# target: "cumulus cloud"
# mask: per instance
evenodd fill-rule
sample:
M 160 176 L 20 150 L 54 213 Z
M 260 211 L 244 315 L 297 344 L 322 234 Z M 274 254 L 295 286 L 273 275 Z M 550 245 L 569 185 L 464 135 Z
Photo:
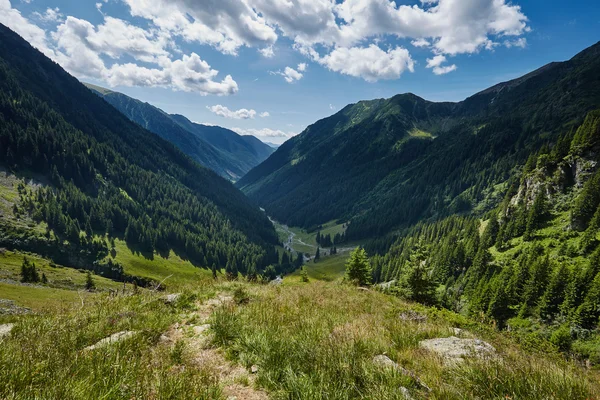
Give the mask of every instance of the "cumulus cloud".
M 411 41 L 411 44 L 416 47 L 427 47 L 431 46 L 431 44 L 428 40 L 421 38 Z
M 266 47 L 265 48 L 259 49 L 259 53 L 264 57 L 267 58 L 271 58 L 275 55 L 274 50 L 272 45 Z
M 427 63 L 426 67 L 432 69 L 435 75 L 441 75 L 446 74 L 453 71 L 457 69 L 457 67 L 455 64 L 443 66 L 442 64 L 446 63 L 447 59 L 444 55 L 437 55 L 430 59 L 427 59 Z
M 515 47 L 524 48 L 527 46 L 527 42 L 526 38 L 519 38 L 515 40 L 506 40 L 503 42 L 504 46 L 508 48 Z
M 1 23 L 9 27 L 21 36 L 31 44 L 46 55 L 50 57 L 54 56 L 54 51 L 49 47 L 48 38 L 45 31 L 26 18 L 16 9 L 12 8 L 11 4 L 9 0 L 0 0 L 0 23 Z
M 57 22 L 62 23 L 49 39 L 46 32 L 22 16 L 19 11 L 11 7 L 10 0 L 0 0 L 0 21 L 13 28 L 35 46 L 68 68 L 71 72 L 103 77 L 109 81 L 170 87 L 177 90 L 193 90 L 203 94 L 229 94 L 237 92 L 237 83 L 229 76 L 217 81 L 215 71 L 196 55 L 174 56 L 179 50 L 177 42 L 197 43 L 210 46 L 225 54 L 237 55 L 241 47 L 255 48 L 264 58 L 274 57 L 274 45 L 281 36 L 290 40 L 294 49 L 330 70 L 372 82 L 382 79 L 398 79 L 405 70 L 413 71 L 414 63 L 408 50 L 402 47 L 383 48 L 379 45 L 389 38 L 407 39 L 413 46 L 431 49 L 433 61 L 438 55 L 451 56 L 489 50 L 501 45 L 509 47 L 526 47 L 525 33 L 529 32 L 528 21 L 520 6 L 507 0 L 424 0 L 412 5 L 404 5 L 392 0 L 174 0 L 123 0 L 132 17 L 144 19 L 149 23 L 143 28 L 121 19 L 105 15 L 102 23 L 97 25 L 72 17 L 64 18 L 56 8 L 34 15 L 40 23 Z M 272 73 L 282 76 L 289 84 L 302 79 L 307 64 L 302 63 L 295 68 L 289 67 Z M 430 66 L 434 73 L 443 74 L 456 69 L 456 64 Z M 121 57 L 131 57 L 138 63 L 121 64 Z M 197 69 L 180 74 L 182 66 L 191 65 Z M 131 71 L 138 71 L 142 78 L 135 80 Z
M 293 83 L 303 78 L 303 73 L 307 68 L 307 64 L 302 63 L 297 66 L 297 70 L 288 66 L 282 71 L 270 71 L 270 75 L 279 75 L 284 77 L 285 81 L 289 83 Z
M 265 118 L 270 117 L 270 113 L 268 112 L 263 112 L 258 115 L 262 118 Z
M 227 107 L 220 105 L 216 105 L 212 106 L 207 106 L 207 109 L 217 115 L 225 118 L 236 119 L 253 119 L 257 114 L 255 110 L 251 109 L 247 109 L 243 108 L 238 110 L 231 110 Z
M 251 129 L 247 129 L 235 127 L 230 129 L 241 135 L 250 135 L 265 138 L 289 138 L 294 136 L 298 134 L 297 132 L 285 132 L 281 130 L 267 128 L 257 129 L 249 128 Z
M 240 46 L 257 46 L 273 44 L 278 38 L 274 28 L 266 23 L 265 21 L 246 0 L 205 0 L 201 1 L 185 0 L 123 0 L 129 7 L 132 15 L 148 19 L 161 29 L 183 37 L 186 41 L 193 41 L 213 46 L 224 53 L 229 54 L 236 54 Z
M 47 9 L 43 14 L 37 11 L 32 14 L 35 17 L 40 20 L 40 21 L 49 23 L 54 22 L 60 22 L 62 21 L 64 16 L 63 15 L 58 7 L 54 8 L 47 8 Z
M 188 41 L 211 45 L 225 54 L 236 54 L 241 46 L 256 47 L 264 57 L 273 57 L 273 45 L 281 35 L 292 40 L 296 49 L 314 60 L 320 59 L 338 51 L 338 55 L 346 49 L 367 48 L 386 36 L 412 39 L 411 43 L 417 47 L 431 48 L 434 54 L 452 55 L 477 52 L 483 49 L 491 49 L 500 44 L 510 47 L 524 45 L 518 38 L 528 31 L 527 18 L 518 5 L 502 0 L 424 0 L 414 5 L 400 5 L 391 0 L 288 0 L 284 1 L 262 0 L 208 0 L 204 1 L 184 0 L 123 0 L 129 7 L 132 15 L 151 20 L 159 29 L 181 37 Z M 288 74 L 288 80 L 297 81 Z M 514 41 L 507 37 L 518 37 Z
M 381 79 L 387 80 L 399 78 L 405 70 L 414 71 L 414 62 L 406 49 L 399 47 L 385 51 L 372 43 L 369 47 L 337 48 L 318 61 L 331 70 L 355 77 L 359 77 L 369 82 L 374 82 Z

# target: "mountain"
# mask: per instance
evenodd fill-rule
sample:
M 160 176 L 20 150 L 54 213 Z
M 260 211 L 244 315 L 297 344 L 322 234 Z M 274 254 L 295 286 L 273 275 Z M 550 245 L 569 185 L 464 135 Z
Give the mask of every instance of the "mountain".
M 172 143 L 199 163 L 215 171 L 222 176 L 234 181 L 238 179 L 255 166 L 262 162 L 273 152 L 272 148 L 254 137 L 242 136 L 230 130 L 215 126 L 209 126 L 193 123 L 183 116 L 179 115 L 171 115 L 149 104 L 114 91 L 90 84 L 85 85 L 116 108 L 128 118 Z
M 32 251 L 59 261 L 65 265 L 96 270 L 112 277 L 122 278 L 122 268 L 114 264 L 109 256 L 107 241 L 124 240 L 130 248 L 145 255 L 150 260 L 159 255 L 166 257 L 172 252 L 200 267 L 244 272 L 260 270 L 268 265 L 277 263 L 277 254 L 274 249 L 278 239 L 271 223 L 264 214 L 229 182 L 210 170 L 199 165 L 169 142 L 132 122 L 5 26 L 0 27 L 0 164 L 16 175 L 32 176 L 42 184 L 21 188 L 12 209 L 5 212 L 0 237 L 3 247 Z M 31 218 L 31 223 L 23 224 L 23 218 Z M 166 123 L 172 119 L 164 118 L 160 121 Z
M 266 144 L 275 149 L 277 149 L 280 145 L 281 144 L 277 144 L 270 142 L 263 142 Z
M 351 104 L 332 116 L 316 122 L 299 135 L 287 141 L 271 156 L 244 176 L 236 185 L 257 202 L 273 217 L 287 224 L 312 228 L 331 220 L 350 221 L 347 233 L 348 239 L 361 239 L 385 235 L 429 218 L 437 218 L 457 212 L 486 211 L 499 202 L 494 186 L 507 180 L 516 167 L 523 165 L 531 153 L 555 141 L 559 134 L 577 127 L 588 112 L 600 105 L 600 44 L 596 44 L 566 62 L 552 63 L 520 78 L 494 86 L 457 103 L 434 103 L 411 94 Z

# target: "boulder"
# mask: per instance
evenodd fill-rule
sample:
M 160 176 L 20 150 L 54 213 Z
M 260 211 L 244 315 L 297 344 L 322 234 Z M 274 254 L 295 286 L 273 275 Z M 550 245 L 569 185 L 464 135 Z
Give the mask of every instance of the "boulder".
M 9 335 L 12 330 L 14 326 L 14 324 L 10 323 L 6 324 L 0 324 L 0 338 L 2 338 Z
M 427 350 L 435 353 L 441 356 L 447 361 L 451 363 L 456 362 L 462 362 L 467 357 L 479 358 L 483 359 L 495 357 L 496 349 L 488 343 L 478 339 L 468 339 L 452 336 L 445 338 L 437 338 L 424 340 L 419 342 L 419 346 Z

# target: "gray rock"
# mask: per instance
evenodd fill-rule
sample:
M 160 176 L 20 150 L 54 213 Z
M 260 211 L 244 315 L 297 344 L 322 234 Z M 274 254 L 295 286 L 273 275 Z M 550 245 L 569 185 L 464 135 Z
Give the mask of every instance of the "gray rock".
M 192 328 L 195 335 L 205 335 L 208 330 L 210 329 L 211 325 L 209 324 L 202 324 L 204 325 L 195 326 Z
M 268 284 L 273 285 L 281 285 L 283 283 L 283 279 L 279 276 L 278 276 Z
M 410 393 L 410 391 L 405 387 L 401 386 L 400 389 L 401 394 L 403 395 L 406 400 L 414 400 L 414 399 Z
M 411 311 L 404 312 L 399 315 L 399 318 L 403 321 L 424 322 L 428 321 L 427 320 L 427 316 L 411 310 Z
M 95 344 L 84 348 L 84 351 L 91 351 L 96 349 L 103 348 L 115 343 L 120 342 L 133 336 L 138 332 L 132 331 L 123 331 L 111 335 L 99 341 Z
M 254 374 L 258 373 L 259 369 L 260 368 L 256 365 L 252 365 L 250 369 L 250 371 L 253 375 Z
M 391 369 L 403 375 L 407 376 L 411 378 L 423 389 L 427 391 L 432 391 L 427 385 L 423 383 L 419 377 L 413 372 L 409 370 L 402 367 L 385 355 L 378 355 L 373 358 L 373 363 L 380 368 Z
M 467 339 L 450 336 L 452 337 L 430 339 L 419 342 L 420 347 L 435 353 L 443 357 L 451 363 L 454 362 L 462 362 L 467 357 L 482 358 L 482 359 L 495 357 L 496 349 L 488 343 L 477 339 Z
M 6 324 L 0 324 L 0 338 L 2 338 L 9 335 L 12 330 L 14 326 L 14 324 L 10 323 Z
M 28 308 L 17 306 L 14 301 L 5 299 L 0 299 L 0 315 L 20 315 L 29 314 L 33 312 Z
M 174 294 L 169 294 L 163 297 L 164 302 L 168 304 L 172 304 L 174 303 L 180 298 L 181 294 L 182 293 L 172 293 Z

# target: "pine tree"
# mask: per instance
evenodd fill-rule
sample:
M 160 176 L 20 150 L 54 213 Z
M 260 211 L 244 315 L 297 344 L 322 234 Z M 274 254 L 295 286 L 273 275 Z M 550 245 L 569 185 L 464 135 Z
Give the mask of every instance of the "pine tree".
M 540 300 L 539 309 L 540 318 L 547 320 L 551 320 L 559 312 L 559 308 L 565 299 L 565 289 L 571 280 L 568 268 L 566 267 L 565 263 L 561 263 L 557 270 L 556 270 L 549 283 L 544 294 Z
M 320 249 L 318 246 L 316 252 L 314 259 L 315 264 L 320 258 Z
M 599 321 L 600 315 L 600 273 L 598 273 L 593 281 L 591 286 L 585 297 L 584 302 L 578 307 L 575 318 L 578 324 L 587 329 L 593 329 L 597 327 Z
M 436 303 L 436 296 L 435 292 L 437 285 L 433 279 L 427 266 L 427 253 L 422 243 L 420 241 L 415 247 L 410 256 L 410 259 L 404 272 L 400 280 L 399 286 L 401 295 L 411 300 L 421 303 L 430 305 Z
M 360 286 L 369 285 L 372 279 L 370 263 L 366 251 L 362 247 L 358 247 L 350 253 L 350 257 L 346 263 L 346 279 L 352 283 Z
M 301 270 L 301 277 L 303 282 L 309 282 L 309 279 L 308 274 L 305 267 L 303 266 Z
M 95 284 L 92 275 L 90 271 L 88 271 L 86 275 L 85 289 L 89 291 L 91 291 L 95 289 Z
M 48 280 L 44 272 L 43 274 L 42 272 L 41 281 L 43 284 L 47 284 L 48 282 Z
M 527 218 L 526 228 L 524 236 L 524 240 L 531 240 L 533 237 L 535 232 L 539 227 L 543 219 L 546 212 L 546 201 L 544 191 L 540 188 L 530 209 Z

